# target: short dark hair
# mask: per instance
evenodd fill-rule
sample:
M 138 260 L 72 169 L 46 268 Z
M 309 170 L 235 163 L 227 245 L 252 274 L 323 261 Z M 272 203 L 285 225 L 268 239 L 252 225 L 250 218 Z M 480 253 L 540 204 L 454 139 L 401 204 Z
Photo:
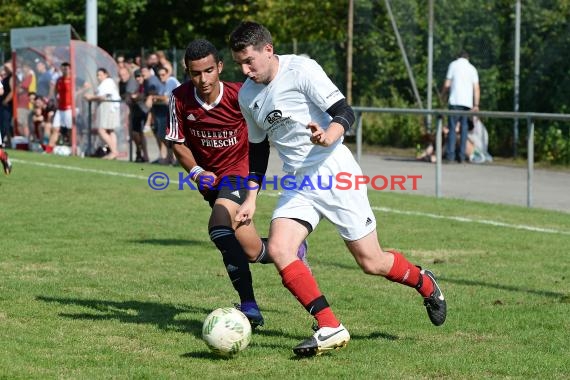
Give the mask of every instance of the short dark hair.
M 69 67 L 71 66 L 69 62 L 62 62 L 61 65 L 61 67 Z
M 190 62 L 204 58 L 212 54 L 217 64 L 222 60 L 216 47 L 212 43 L 207 40 L 203 39 L 196 39 L 188 44 L 185 52 L 184 61 L 186 67 L 190 67 Z
M 272 45 L 273 43 L 271 34 L 267 28 L 258 23 L 250 21 L 244 21 L 231 33 L 229 41 L 230 49 L 235 52 L 245 49 L 249 46 L 252 46 L 255 50 L 259 50 L 268 44 Z

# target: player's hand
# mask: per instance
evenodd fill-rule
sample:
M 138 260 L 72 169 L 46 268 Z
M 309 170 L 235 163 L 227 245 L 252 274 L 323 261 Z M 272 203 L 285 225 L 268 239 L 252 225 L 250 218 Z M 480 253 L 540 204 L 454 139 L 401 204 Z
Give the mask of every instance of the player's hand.
M 246 201 L 237 209 L 235 218 L 233 219 L 237 222 L 244 223 L 248 223 L 252 220 L 256 209 L 255 204 L 255 200 L 250 199 L 246 199 Z
M 318 123 L 314 122 L 309 122 L 307 126 L 307 128 L 311 130 L 312 134 L 311 139 L 310 139 L 312 143 L 316 145 L 320 145 L 326 147 L 331 145 L 331 141 L 328 138 L 325 130 L 322 129 Z
M 197 174 L 195 182 L 197 183 L 199 191 L 200 190 L 208 190 L 214 187 L 214 185 L 217 181 L 217 177 L 216 174 L 210 171 L 204 171 Z

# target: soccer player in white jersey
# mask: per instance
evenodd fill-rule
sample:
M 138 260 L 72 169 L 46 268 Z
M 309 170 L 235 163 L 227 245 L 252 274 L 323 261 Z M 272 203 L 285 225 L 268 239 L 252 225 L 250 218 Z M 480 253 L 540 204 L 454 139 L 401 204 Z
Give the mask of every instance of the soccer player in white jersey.
M 234 60 L 248 78 L 239 92 L 239 104 L 248 125 L 250 143 L 259 143 L 267 137 L 278 152 L 285 172 L 294 176 L 297 184 L 307 181 L 316 185 L 321 178 L 334 178 L 340 171 L 361 176 L 362 171 L 349 150 L 342 143 L 344 133 L 354 121 L 354 114 L 343 95 L 314 60 L 296 55 L 276 55 L 273 49 L 271 33 L 263 26 L 254 22 L 243 22 L 230 34 L 230 46 Z M 273 214 L 269 235 L 269 250 L 284 285 L 315 318 L 319 328 L 313 335 L 292 349 L 297 356 L 313 356 L 329 350 L 346 346 L 351 336 L 334 314 L 312 275 L 296 256 L 297 247 L 316 227 L 322 217 L 333 223 L 358 264 L 366 274 L 378 275 L 416 289 L 422 296 L 431 322 L 437 326 L 444 323 L 446 316 L 446 302 L 432 272 L 413 265 L 399 251 L 385 251 L 380 246 L 376 232 L 376 221 L 368 200 L 366 188 L 342 190 L 333 186 L 329 189 L 290 186 L 284 189 Z M 243 222 L 253 218 L 257 191 L 249 191 L 247 200 L 240 207 L 235 219 Z M 250 161 L 263 160 L 268 158 L 252 156 Z

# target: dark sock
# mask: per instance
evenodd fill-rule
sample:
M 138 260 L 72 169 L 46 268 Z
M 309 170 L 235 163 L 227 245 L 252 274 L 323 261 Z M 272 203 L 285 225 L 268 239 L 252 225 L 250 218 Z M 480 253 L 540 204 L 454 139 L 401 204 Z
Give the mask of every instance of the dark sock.
M 209 229 L 210 238 L 220 251 L 229 277 L 235 290 L 239 293 L 240 302 L 255 301 L 255 299 L 252 282 L 252 278 L 247 257 L 235 235 L 235 231 L 232 228 L 224 226 L 214 226 Z
M 262 245 L 261 250 L 254 262 L 256 263 L 267 264 L 273 263 L 273 261 L 269 254 L 267 247 L 267 238 L 261 238 Z

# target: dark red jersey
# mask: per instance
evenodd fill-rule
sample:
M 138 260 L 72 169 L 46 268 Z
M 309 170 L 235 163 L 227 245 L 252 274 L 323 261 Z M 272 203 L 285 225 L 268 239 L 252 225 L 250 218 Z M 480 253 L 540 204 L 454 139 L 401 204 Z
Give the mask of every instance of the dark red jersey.
M 166 133 L 166 140 L 184 143 L 191 151 L 198 165 L 207 170 L 215 173 L 218 177 L 232 175 L 247 176 L 249 172 L 248 145 L 247 125 L 241 113 L 238 102 L 238 93 L 242 83 L 220 82 L 220 95 L 214 104 L 206 104 L 198 97 L 193 83 L 189 81 L 176 88 L 172 93 L 169 104 L 170 115 Z

